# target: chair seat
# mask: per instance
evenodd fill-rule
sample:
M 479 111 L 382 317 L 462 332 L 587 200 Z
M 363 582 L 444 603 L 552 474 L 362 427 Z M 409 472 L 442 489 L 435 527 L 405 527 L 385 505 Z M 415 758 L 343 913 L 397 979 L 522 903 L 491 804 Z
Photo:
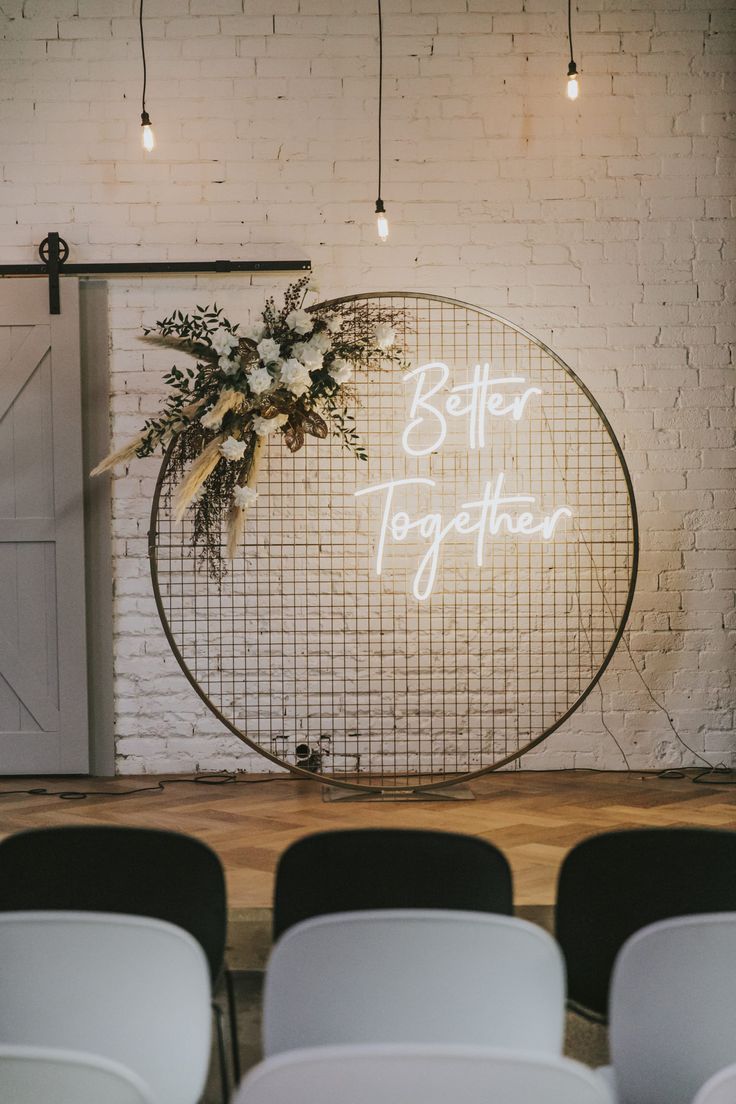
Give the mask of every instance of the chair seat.
M 107 913 L 46 911 L 0 914 L 0 960 L 2 964 L 2 999 L 0 1003 L 0 1044 L 53 1047 L 94 1053 L 135 1071 L 150 1088 L 159 1104 L 196 1104 L 203 1090 L 209 1064 L 211 1021 L 209 971 L 201 945 L 180 927 L 147 918 Z
M 292 925 L 315 916 L 350 911 L 411 908 L 490 912 L 511 915 L 513 911 L 511 870 L 504 854 L 486 840 L 458 833 L 422 829 L 366 828 L 320 832 L 303 837 L 287 848 L 279 860 L 274 889 L 273 932 L 275 941 Z
M 722 829 L 684 828 L 638 828 L 593 835 L 575 846 L 564 859 L 558 879 L 555 931 L 567 963 L 568 997 L 578 1007 L 605 1020 L 608 1010 L 610 981 L 615 959 L 626 940 L 647 925 L 681 915 L 736 911 L 736 831 Z
M 498 1049 L 456 1046 L 401 1046 L 384 1044 L 295 1050 L 265 1060 L 249 1073 L 236 1095 L 234 1104 L 423 1104 L 613 1104 L 609 1089 L 593 1072 L 575 1061 L 557 1056 L 533 1055 Z
M 155 1104 L 153 1095 L 139 1076 L 119 1063 L 96 1055 L 54 1048 L 0 1045 L 0 1099 L 7 1104 Z
M 508 1047 L 551 1054 L 561 1053 L 564 1024 L 564 973 L 561 954 L 553 939 L 539 927 L 519 919 L 487 913 L 408 909 L 341 913 L 313 918 L 290 928 L 274 947 L 268 964 L 264 993 L 264 1053 L 268 1055 L 305 1046 L 369 1043 L 450 1043 Z
M 627 941 L 617 959 L 612 980 L 609 1042 L 611 1060 L 620 1097 L 628 1104 L 690 1104 L 704 1081 L 732 1062 L 735 1054 L 736 992 L 731 964 L 736 960 L 736 913 L 712 914 L 678 917 L 648 926 Z
M 609 1088 L 614 1099 L 618 1099 L 615 1074 L 612 1066 L 608 1065 L 607 1066 L 599 1067 L 594 1071 L 596 1076 Z
M 699 1090 L 692 1104 L 734 1104 L 736 1100 L 736 1063 L 719 1071 L 708 1080 Z

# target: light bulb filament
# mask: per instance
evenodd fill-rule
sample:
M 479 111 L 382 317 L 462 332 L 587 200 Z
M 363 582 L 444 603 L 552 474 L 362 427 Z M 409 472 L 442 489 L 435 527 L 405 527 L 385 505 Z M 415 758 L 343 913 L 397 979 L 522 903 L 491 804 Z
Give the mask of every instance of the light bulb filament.
M 380 195 L 377 199 L 375 208 L 377 233 L 380 240 L 385 242 L 388 238 L 389 234 L 389 227 L 388 220 L 385 213 L 385 207 L 382 199 Z
M 148 112 L 144 110 L 141 115 L 142 139 L 142 144 L 145 151 L 150 153 L 155 148 L 155 138 Z

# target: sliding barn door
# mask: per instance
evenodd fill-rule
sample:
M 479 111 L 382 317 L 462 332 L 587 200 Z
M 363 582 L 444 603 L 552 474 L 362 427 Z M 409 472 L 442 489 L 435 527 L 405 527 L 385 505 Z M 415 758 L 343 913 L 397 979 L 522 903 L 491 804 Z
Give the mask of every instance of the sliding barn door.
M 49 316 L 47 281 L 40 279 L 0 280 L 0 774 L 83 773 L 88 769 L 84 564 L 84 535 L 78 281 L 65 278 L 62 282 L 61 315 Z

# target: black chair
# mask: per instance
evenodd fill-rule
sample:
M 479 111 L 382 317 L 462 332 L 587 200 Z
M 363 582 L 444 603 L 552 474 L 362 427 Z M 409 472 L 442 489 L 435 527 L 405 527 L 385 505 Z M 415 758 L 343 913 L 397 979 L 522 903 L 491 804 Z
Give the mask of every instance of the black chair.
M 189 932 L 200 943 L 208 962 L 213 991 L 223 972 L 227 919 L 225 879 L 220 859 L 208 846 L 191 836 L 169 831 L 113 826 L 69 826 L 29 830 L 11 836 L 0 842 L 0 911 L 57 910 L 111 912 L 165 920 Z M 229 1094 L 221 1009 L 214 1003 L 224 1100 Z M 239 1076 L 237 1061 L 237 1035 L 232 980 L 226 970 L 235 1077 Z
M 483 839 L 455 833 L 406 829 L 358 829 L 322 832 L 299 839 L 282 854 L 276 873 L 273 920 L 274 940 L 294 924 L 314 916 L 338 912 L 388 908 L 431 908 L 513 914 L 512 879 L 508 862 L 502 852 Z
M 623 943 L 638 930 L 654 922 L 682 915 L 736 910 L 736 831 L 699 828 L 655 828 L 617 831 L 594 836 L 577 845 L 565 858 L 559 875 L 556 909 L 556 935 L 567 962 L 569 1007 L 599 1022 L 606 1022 L 609 985 L 615 958 Z

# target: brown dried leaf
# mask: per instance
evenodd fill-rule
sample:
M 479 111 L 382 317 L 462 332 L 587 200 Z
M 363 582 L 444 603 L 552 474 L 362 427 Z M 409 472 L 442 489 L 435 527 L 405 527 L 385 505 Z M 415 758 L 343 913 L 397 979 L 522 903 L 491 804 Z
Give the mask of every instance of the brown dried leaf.
M 320 439 L 325 439 L 328 435 L 328 426 L 324 419 L 314 411 L 307 411 L 304 416 L 304 427 L 309 434 Z
M 263 403 L 260 410 L 261 416 L 268 419 L 283 413 L 291 414 L 293 410 L 293 401 L 276 393 L 269 396 Z
M 294 423 L 290 421 L 283 431 L 284 441 L 291 452 L 295 453 L 301 449 L 305 442 L 305 436 L 304 429 L 301 423 Z
M 259 358 L 255 343 L 249 339 L 241 337 L 239 343 L 239 354 L 242 362 L 246 368 L 259 362 Z

